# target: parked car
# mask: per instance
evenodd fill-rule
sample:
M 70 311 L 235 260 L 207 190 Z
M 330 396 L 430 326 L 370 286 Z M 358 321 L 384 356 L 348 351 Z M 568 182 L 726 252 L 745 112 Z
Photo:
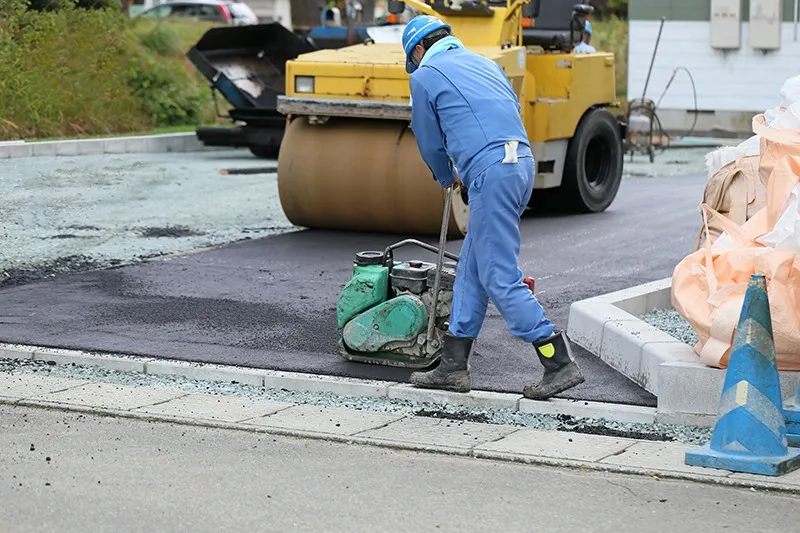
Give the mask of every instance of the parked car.
M 249 6 L 243 2 L 236 0 L 169 0 L 141 12 L 137 17 L 152 18 L 178 18 L 218 22 L 234 26 L 243 25 L 252 25 L 260 23 L 258 18 Z

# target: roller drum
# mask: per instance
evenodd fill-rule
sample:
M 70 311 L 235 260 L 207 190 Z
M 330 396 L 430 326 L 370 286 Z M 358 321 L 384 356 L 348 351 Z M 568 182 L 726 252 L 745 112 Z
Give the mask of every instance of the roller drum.
M 310 228 L 417 235 L 439 235 L 445 194 L 420 156 L 413 133 L 406 122 L 389 120 L 330 118 L 325 124 L 309 124 L 308 117 L 298 117 L 290 122 L 282 140 L 278 163 L 278 182 L 280 201 L 287 218 L 295 225 Z M 449 238 L 461 238 L 466 234 L 469 212 L 457 189 L 453 194 L 448 234 Z

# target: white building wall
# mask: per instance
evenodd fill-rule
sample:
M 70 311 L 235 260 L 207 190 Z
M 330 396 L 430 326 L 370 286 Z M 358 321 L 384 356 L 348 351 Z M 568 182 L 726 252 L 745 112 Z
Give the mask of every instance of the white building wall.
M 782 44 L 780 49 L 765 54 L 748 46 L 749 23 L 742 23 L 741 48 L 737 50 L 722 51 L 711 48 L 709 22 L 665 21 L 646 96 L 660 105 L 657 111 L 666 129 L 689 127 L 694 117 L 685 113 L 695 108 L 691 81 L 685 71 L 679 71 L 660 104 L 659 100 L 675 68 L 684 67 L 690 71 L 697 89 L 697 106 L 699 110 L 716 112 L 702 116 L 700 121 L 707 126 L 749 132 L 751 116 L 777 105 L 781 102 L 779 91 L 787 78 L 800 74 L 800 37 L 795 41 L 793 23 L 783 23 L 781 32 Z M 661 21 L 630 20 L 629 25 L 628 77 L 628 99 L 641 98 Z

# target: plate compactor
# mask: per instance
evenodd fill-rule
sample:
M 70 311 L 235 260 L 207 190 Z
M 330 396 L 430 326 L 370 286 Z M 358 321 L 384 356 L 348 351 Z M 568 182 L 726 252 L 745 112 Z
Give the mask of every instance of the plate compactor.
M 426 368 L 438 362 L 452 302 L 455 273 L 455 262 L 444 263 L 441 267 L 425 261 L 397 261 L 393 259 L 393 250 L 408 244 L 414 244 L 433 251 L 439 251 L 434 247 L 413 238 L 389 246 L 385 251 L 357 252 L 351 278 L 342 291 L 337 305 L 337 324 L 341 331 L 339 342 L 339 353 L 345 358 L 352 361 L 418 369 Z M 457 260 L 457 256 L 445 252 L 448 258 Z M 437 278 L 440 285 L 436 291 Z
M 337 325 L 340 330 L 339 354 L 352 361 L 416 369 L 425 369 L 438 363 L 451 309 L 458 256 L 444 250 L 448 229 L 451 194 L 446 194 L 438 248 L 415 239 L 406 239 L 390 245 L 383 251 L 363 251 L 356 254 L 351 277 L 341 293 L 337 304 Z M 437 254 L 436 264 L 418 260 L 398 261 L 394 259 L 394 251 L 407 245 L 415 245 Z M 532 278 L 527 277 L 522 280 L 533 292 L 536 284 Z M 452 261 L 444 262 L 445 257 Z

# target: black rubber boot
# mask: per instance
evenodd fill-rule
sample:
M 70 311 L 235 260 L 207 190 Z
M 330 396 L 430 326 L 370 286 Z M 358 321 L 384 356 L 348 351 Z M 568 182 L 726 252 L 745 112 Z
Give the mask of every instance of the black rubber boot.
M 410 382 L 417 387 L 442 389 L 457 392 L 470 392 L 470 379 L 468 362 L 474 339 L 470 338 L 459 338 L 445 333 L 440 362 L 436 368 L 427 372 L 415 372 L 410 375 Z
M 543 379 L 537 384 L 527 385 L 523 390 L 523 396 L 528 399 L 541 400 L 547 399 L 557 394 L 584 382 L 585 380 L 577 364 L 574 360 L 565 333 L 557 330 L 552 336 L 546 339 L 533 343 L 534 348 L 544 369 Z

